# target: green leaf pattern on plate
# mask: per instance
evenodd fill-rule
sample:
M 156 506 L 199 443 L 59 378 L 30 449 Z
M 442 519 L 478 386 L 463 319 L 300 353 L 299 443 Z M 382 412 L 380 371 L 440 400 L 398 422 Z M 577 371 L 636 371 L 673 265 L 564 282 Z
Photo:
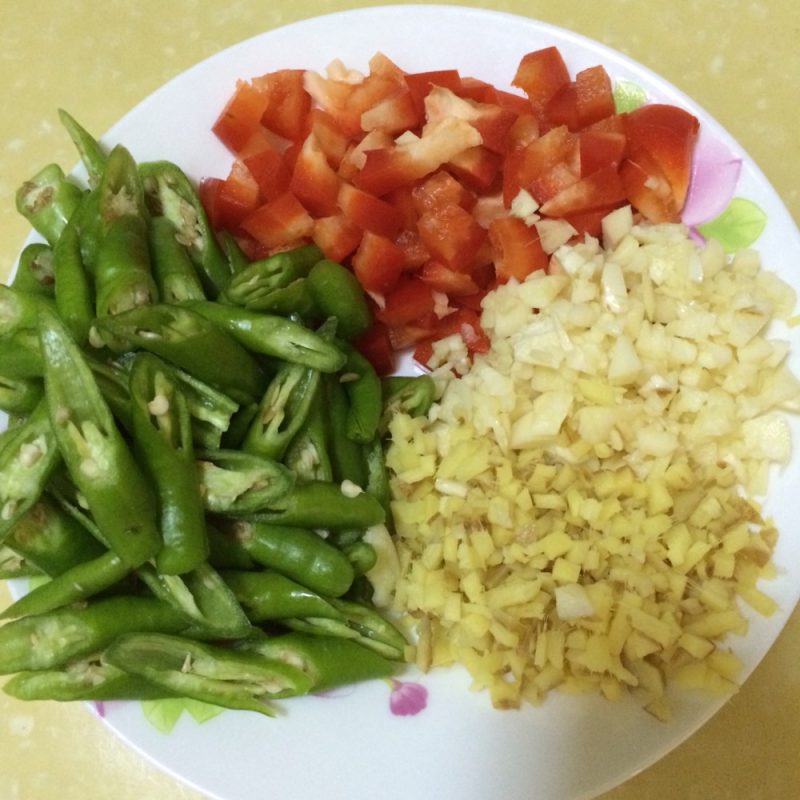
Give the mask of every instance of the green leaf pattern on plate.
M 220 707 L 192 699 L 175 698 L 146 701 L 142 701 L 141 705 L 145 718 L 158 730 L 162 733 L 167 734 L 171 732 L 184 710 L 198 723 L 204 722 L 220 714 L 224 709 Z
M 763 231 L 766 225 L 767 219 L 765 212 L 754 202 L 740 197 L 734 197 L 722 213 L 708 222 L 698 225 L 697 229 L 703 237 L 716 239 L 722 245 L 726 252 L 734 252 L 750 246 L 756 241 Z

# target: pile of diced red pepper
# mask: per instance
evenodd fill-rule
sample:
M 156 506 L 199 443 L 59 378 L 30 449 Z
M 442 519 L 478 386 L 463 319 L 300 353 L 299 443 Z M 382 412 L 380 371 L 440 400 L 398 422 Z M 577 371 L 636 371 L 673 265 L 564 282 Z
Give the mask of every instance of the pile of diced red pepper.
M 460 332 L 470 352 L 486 351 L 489 343 L 479 323 L 480 300 L 495 285 L 548 266 L 536 225 L 510 213 L 512 201 L 523 188 L 537 202 L 539 218 L 568 220 L 578 236 L 599 234 L 602 217 L 626 203 L 646 220 L 676 220 L 686 197 L 698 124 L 696 117 L 673 105 L 649 103 L 627 113 L 616 113 L 610 78 L 602 65 L 582 70 L 572 78 L 558 49 L 550 47 L 524 55 L 511 83 L 525 94 L 508 92 L 452 69 L 408 74 L 381 53 L 371 58 L 368 75 L 358 75 L 336 61 L 325 74 L 288 68 L 240 82 L 212 129 L 236 157 L 227 178 L 204 178 L 200 192 L 214 228 L 231 232 L 251 259 L 313 240 L 329 258 L 348 264 L 374 301 L 375 325 L 358 344 L 382 373 L 393 370 L 393 352 L 413 346 L 416 359 L 426 364 L 434 340 Z

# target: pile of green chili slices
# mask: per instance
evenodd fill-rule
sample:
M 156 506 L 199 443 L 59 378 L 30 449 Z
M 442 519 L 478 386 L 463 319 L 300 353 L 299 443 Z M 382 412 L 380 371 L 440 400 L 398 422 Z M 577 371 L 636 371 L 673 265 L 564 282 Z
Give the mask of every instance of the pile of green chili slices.
M 44 577 L 4 612 L 0 633 L 0 674 L 14 674 L 3 690 L 20 699 L 95 700 L 186 696 L 223 706 L 275 713 L 268 701 L 391 674 L 404 660 L 405 638 L 370 602 L 385 548 L 372 546 L 390 535 L 389 496 L 382 449 L 387 416 L 395 410 L 424 414 L 434 397 L 430 378 L 381 378 L 351 342 L 371 324 L 370 308 L 353 274 L 311 244 L 250 262 L 231 237 L 216 239 L 192 182 L 171 162 L 137 163 L 122 144 L 107 151 L 65 112 L 61 116 L 88 173 L 87 187 L 50 164 L 19 189 L 16 205 L 44 240 L 25 247 L 11 286 L 0 286 L 0 405 L 10 420 L 0 439 L 0 578 Z

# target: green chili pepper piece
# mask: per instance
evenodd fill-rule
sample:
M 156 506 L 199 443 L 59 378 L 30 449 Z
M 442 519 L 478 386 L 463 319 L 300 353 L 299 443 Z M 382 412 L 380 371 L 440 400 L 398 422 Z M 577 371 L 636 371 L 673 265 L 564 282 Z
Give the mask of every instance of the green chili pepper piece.
M 195 445 L 205 449 L 219 449 L 224 434 L 228 431 L 239 407 L 238 403 L 225 394 L 175 366 L 174 373 L 180 385 L 181 392 L 185 397 L 191 418 L 192 434 Z
M 43 395 L 43 389 L 41 381 L 34 379 L 7 377 L 0 373 L 0 410 L 13 414 L 29 414 L 34 410 L 41 400 Z
M 265 509 L 251 515 L 251 519 L 278 524 L 316 529 L 366 528 L 384 521 L 385 515 L 383 508 L 377 499 L 365 492 L 345 494 L 343 487 L 338 484 L 319 481 L 310 481 L 296 484 L 293 489 Z
M 282 459 L 293 438 L 303 425 L 309 413 L 320 382 L 320 371 L 296 364 L 284 363 L 271 381 L 262 399 L 258 410 L 242 443 L 242 450 L 267 458 Z
M 49 311 L 40 311 L 40 339 L 45 361 L 45 386 L 51 424 L 60 450 L 73 481 L 88 504 L 92 514 L 112 550 L 129 566 L 136 567 L 155 555 L 161 543 L 156 521 L 155 504 L 152 489 L 116 426 L 108 405 L 101 394 L 89 366 L 57 315 Z
M 316 592 L 333 597 L 341 596 L 349 589 L 354 577 L 353 568 L 347 556 L 312 530 L 254 521 L 239 521 L 234 527 L 237 538 L 244 548 L 257 563 L 275 570 Z
M 239 541 L 233 535 L 210 523 L 207 527 L 207 532 L 210 548 L 209 563 L 217 570 L 251 570 L 256 568 L 256 564 L 248 552 L 244 549 Z
M 244 639 L 237 647 L 260 654 L 266 658 L 279 660 L 303 671 L 312 681 L 311 692 L 320 692 L 353 683 L 388 677 L 397 671 L 397 663 L 389 660 L 352 640 L 324 635 L 311 635 L 295 632 L 272 637 Z
M 106 550 L 79 522 L 64 511 L 55 501 L 45 494 L 19 519 L 8 536 L 7 543 L 18 553 L 42 572 L 51 576 L 56 576 L 77 565 L 96 558 Z
M 60 460 L 56 439 L 49 420 L 47 402 L 42 400 L 25 422 L 11 431 L 7 438 L 3 439 L 0 451 L 0 544 L 9 535 L 14 526 L 39 498 L 50 476 Z
M 372 316 L 363 290 L 354 274 L 348 269 L 337 262 L 327 259 L 321 259 L 311 268 L 307 280 L 309 290 L 320 313 L 325 317 L 335 317 L 338 321 L 338 333 L 349 342 L 366 331 L 372 323 Z
M 228 428 L 221 437 L 221 442 L 207 449 L 222 449 L 234 451 L 239 449 L 255 417 L 259 407 L 258 403 L 248 403 L 241 406 L 232 417 Z
M 277 572 L 269 571 L 224 571 L 220 574 L 244 608 L 248 616 L 253 623 L 304 617 L 327 618 L 345 621 L 345 615 L 332 606 L 329 600 L 294 580 Z
M 83 343 L 87 341 L 90 328 L 95 315 L 92 285 L 83 265 L 78 230 L 76 224 L 71 221 L 65 227 L 53 251 L 53 257 L 55 280 L 55 302 L 57 310 L 77 342 Z
M 4 336 L 0 336 L 0 374 L 8 378 L 26 379 L 39 378 L 43 377 L 43 362 L 36 329 L 22 328 Z
M 55 278 L 53 260 L 53 250 L 49 245 L 39 242 L 34 242 L 26 246 L 21 252 L 11 285 L 16 290 L 53 297 Z
M 241 271 L 251 263 L 250 260 L 239 244 L 235 237 L 228 230 L 223 230 L 218 234 L 221 246 L 226 258 L 231 274 L 234 275 Z
M 126 147 L 121 144 L 116 144 L 108 155 L 98 187 L 99 218 L 101 227 L 101 237 L 111 223 L 122 216 L 131 216 L 145 219 L 147 215 L 143 184 L 139 174 L 137 165 L 133 157 Z
M 299 480 L 316 480 L 329 481 L 333 480 L 333 470 L 328 452 L 328 434 L 326 417 L 323 404 L 323 391 L 317 390 L 304 425 L 300 428 L 288 447 L 283 461 Z
M 201 485 L 206 509 L 212 512 L 235 515 L 246 514 L 272 505 L 289 493 L 295 482 L 294 476 L 288 468 L 276 461 L 237 451 L 217 450 L 198 452 L 197 456 L 201 477 Z
M 114 553 L 109 551 L 93 560 L 74 566 L 47 582 L 35 588 L 12 604 L 0 615 L 0 619 L 6 619 L 47 613 L 79 601 L 85 600 L 117 583 L 130 572 L 130 568 Z
M 303 319 L 313 319 L 317 314 L 317 309 L 308 287 L 306 278 L 299 278 L 286 286 L 274 289 L 261 296 L 255 301 L 248 303 L 245 307 L 252 310 L 284 316 L 296 315 Z
M 264 373 L 250 354 L 229 335 L 199 314 L 187 308 L 171 305 L 158 304 L 130 310 L 115 316 L 98 319 L 97 324 L 101 331 L 115 338 L 128 342 L 130 346 L 143 349 L 156 354 L 202 381 L 224 392 L 237 401 L 251 402 L 262 395 L 266 384 Z
M 365 574 L 374 567 L 377 561 L 377 554 L 373 546 L 364 541 L 356 541 L 343 547 L 342 551 L 351 563 L 354 571 L 354 576 L 360 576 Z
M 383 436 L 387 431 L 392 417 L 397 414 L 402 413 L 415 417 L 427 414 L 435 399 L 436 393 L 436 386 L 430 375 L 423 374 L 416 376 L 390 376 L 382 379 L 383 395 L 383 409 L 380 425 L 380 432 Z
M 160 527 L 163 545 L 157 556 L 156 562 L 160 572 L 171 575 L 186 573 L 197 568 L 207 557 L 209 552 L 204 511 L 198 471 L 196 467 L 188 405 L 169 366 L 157 357 L 145 352 L 137 354 L 133 362 L 130 375 L 131 404 L 134 440 L 141 462 L 145 464 L 158 495 Z
M 307 244 L 290 250 L 277 253 L 250 263 L 234 275 L 226 287 L 220 299 L 229 304 L 251 308 L 257 308 L 262 300 L 275 290 L 287 287 L 298 279 L 306 277 L 311 269 L 323 256 L 322 251 L 314 244 Z
M 72 218 L 78 231 L 81 255 L 82 260 L 88 273 L 93 276 L 95 272 L 100 242 L 104 234 L 105 223 L 101 215 L 100 203 L 101 199 L 100 185 L 84 193 L 80 204 Z
M 127 214 L 118 217 L 109 223 L 108 230 L 99 245 L 94 277 L 96 294 L 96 316 L 101 317 L 117 314 L 157 302 L 158 290 L 152 274 L 147 239 L 147 225 L 143 217 Z
M 141 677 L 176 694 L 229 708 L 250 710 L 271 716 L 276 712 L 265 702 L 270 699 L 306 694 L 312 682 L 301 670 L 279 661 L 266 659 L 258 655 L 201 643 L 180 637 L 155 634 L 123 636 L 104 653 L 103 660 L 127 672 Z
M 247 634 L 251 627 L 248 618 L 234 594 L 217 571 L 205 562 L 191 572 L 181 576 L 167 575 L 158 572 L 149 564 L 140 567 L 137 574 L 158 599 L 170 605 L 179 613 L 183 614 L 188 622 L 193 624 L 193 629 L 204 636 L 212 636 L 216 638 L 237 638 Z
M 191 181 L 177 165 L 165 160 L 140 164 L 139 170 L 144 188 L 147 205 L 152 216 L 163 216 L 169 219 L 178 231 L 178 241 L 187 247 L 208 296 L 215 299 L 231 279 L 231 272 L 225 256 L 216 239 L 201 201 Z
M 205 300 L 205 292 L 196 272 L 194 264 L 184 244 L 178 241 L 178 232 L 172 221 L 166 217 L 159 216 L 151 218 L 148 227 L 148 237 L 153 271 L 158 288 L 159 295 L 165 303 L 181 303 L 192 300 Z
M 338 598 L 331 600 L 331 604 L 347 617 L 351 627 L 359 632 L 361 642 L 367 646 L 374 647 L 388 657 L 396 659 L 403 659 L 407 642 L 404 635 L 392 624 L 371 607 L 364 604 Z
M 69 664 L 59 670 L 26 671 L 13 676 L 2 688 L 7 695 L 23 701 L 48 700 L 61 702 L 84 701 L 141 700 L 161 699 L 175 696 L 172 692 L 110 665 L 88 660 Z
M 50 163 L 22 185 L 16 193 L 16 208 L 47 241 L 52 247 L 57 242 L 65 225 L 79 205 L 83 193 L 81 189 L 67 178 L 59 165 Z
M 38 312 L 40 308 L 54 308 L 53 300 L 40 294 L 27 293 L 0 283 L 0 337 L 5 338 L 27 330 L 35 330 L 38 323 Z
M 176 633 L 186 629 L 186 618 L 167 605 L 151 598 L 121 596 L 96 601 L 79 608 L 64 608 L 45 614 L 20 618 L 0 627 L 0 675 L 32 670 L 52 669 L 76 658 L 102 650 L 123 633 L 154 631 Z
M 61 122 L 77 149 L 82 162 L 87 172 L 90 185 L 96 185 L 100 180 L 103 174 L 107 160 L 107 154 L 96 139 L 90 134 L 65 110 L 59 109 L 58 113 Z
M 377 437 L 364 447 L 365 459 L 367 470 L 367 478 L 365 490 L 379 501 L 385 512 L 387 526 L 391 530 L 393 526 L 391 511 L 391 492 L 388 472 L 386 467 L 385 454 L 382 440 Z
M 189 307 L 196 311 L 227 332 L 248 350 L 326 372 L 336 372 L 345 365 L 345 356 L 337 345 L 318 333 L 293 320 L 282 317 L 207 301 L 190 303 Z
M 382 399 L 380 379 L 369 361 L 354 348 L 347 348 L 347 362 L 343 372 L 339 378 L 349 402 L 345 422 L 345 436 L 360 444 L 368 444 L 376 437 L 382 411 Z
M 336 375 L 325 382 L 325 395 L 330 437 L 329 444 L 329 453 L 333 471 L 334 479 L 340 482 L 349 481 L 362 488 L 366 485 L 367 475 L 363 448 L 346 434 L 347 422 L 350 413 L 348 400 L 344 388 Z
M 127 432 L 132 433 L 133 426 L 130 394 L 128 384 L 128 375 L 126 371 L 113 361 L 104 361 L 97 358 L 90 352 L 84 351 L 85 358 L 99 389 L 115 418 Z
M 13 548 L 6 544 L 0 546 L 0 579 L 5 580 L 11 580 L 42 575 L 41 571 Z

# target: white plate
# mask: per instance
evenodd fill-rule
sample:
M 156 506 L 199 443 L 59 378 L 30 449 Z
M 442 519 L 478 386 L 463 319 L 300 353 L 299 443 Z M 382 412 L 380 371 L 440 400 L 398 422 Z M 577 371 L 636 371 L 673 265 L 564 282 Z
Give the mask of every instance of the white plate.
M 685 739 L 719 709 L 724 700 L 686 692 L 676 696 L 674 721 L 666 724 L 655 721 L 632 702 L 610 703 L 595 697 L 550 696 L 541 707 L 502 712 L 491 709 L 487 696 L 469 692 L 467 675 L 456 668 L 422 676 L 409 671 L 401 680 L 419 682 L 427 692 L 427 707 L 411 716 L 391 712 L 389 701 L 410 688 L 379 681 L 325 696 L 285 701 L 286 716 L 270 720 L 251 713 L 226 712 L 200 725 L 185 713 L 170 734 L 160 733 L 146 720 L 138 703 L 108 703 L 104 721 L 123 739 L 169 773 L 211 795 L 224 800 L 351 798 L 474 800 L 496 797 L 506 800 L 567 800 L 590 797 L 609 789 L 651 764 Z M 767 214 L 767 226 L 756 243 L 767 265 L 797 286 L 800 240 L 796 226 L 764 176 L 720 126 L 687 97 L 659 77 L 616 52 L 576 34 L 529 19 L 477 9 L 413 5 L 365 9 L 324 16 L 267 32 L 209 58 L 165 85 L 118 122 L 103 139 L 108 144 L 124 142 L 138 159 L 168 158 L 182 165 L 192 177 L 225 176 L 231 157 L 209 130 L 237 81 L 282 67 L 323 69 L 335 57 L 360 70 L 378 49 L 408 71 L 452 68 L 507 88 L 522 54 L 544 46 L 558 45 L 571 71 L 603 63 L 613 78 L 635 82 L 651 97 L 687 107 L 701 119 L 704 138 L 720 142 L 745 160 L 735 193 L 755 201 Z M 768 506 L 782 533 L 774 556 L 780 573 L 766 588 L 779 604 L 779 611 L 769 619 L 755 618 L 748 636 L 731 641 L 749 674 L 773 643 L 796 603 L 800 589 L 800 544 L 793 510 L 799 469 L 797 462 L 775 477 Z M 797 363 L 800 343 L 795 332 L 793 360 Z

